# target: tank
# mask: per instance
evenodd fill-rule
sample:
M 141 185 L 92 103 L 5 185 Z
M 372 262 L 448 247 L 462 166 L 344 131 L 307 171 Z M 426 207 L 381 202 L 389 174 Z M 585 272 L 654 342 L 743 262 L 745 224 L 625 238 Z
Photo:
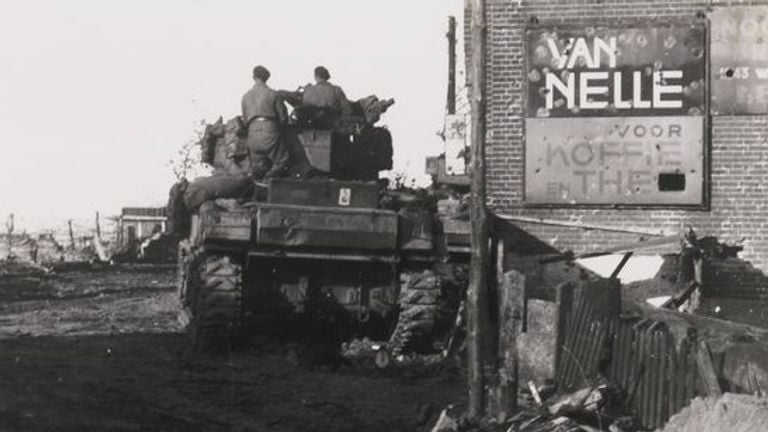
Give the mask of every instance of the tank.
M 252 185 L 247 176 L 248 159 L 239 118 L 209 124 L 200 143 L 202 160 L 214 167 L 213 177 L 174 187 L 169 214 L 174 215 L 174 231 L 185 238 L 179 243 L 179 293 L 182 315 L 196 348 L 205 351 L 221 349 L 244 340 L 240 336 L 298 326 L 306 331 L 333 334 L 332 343 L 363 336 L 383 342 L 392 355 L 436 352 L 445 349 L 466 284 L 469 256 L 469 236 L 460 201 L 442 196 L 434 189 L 393 189 L 378 173 L 392 168 L 392 136 L 386 128 L 375 125 L 394 101 L 370 97 L 354 102 L 354 114 L 343 118 L 300 106 L 300 95 L 284 91 L 284 96 L 294 108 L 291 122 L 282 135 L 292 154 L 290 176 Z M 212 185 L 196 189 L 195 184 Z

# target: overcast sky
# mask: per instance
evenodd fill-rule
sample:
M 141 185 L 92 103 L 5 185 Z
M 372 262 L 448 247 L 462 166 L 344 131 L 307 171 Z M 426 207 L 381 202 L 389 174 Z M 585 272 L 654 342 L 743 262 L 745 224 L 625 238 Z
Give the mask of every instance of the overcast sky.
M 0 168 L 0 220 L 13 211 L 30 230 L 69 218 L 89 218 L 98 209 L 104 214 L 117 214 L 122 206 L 164 206 L 173 177 L 167 162 L 193 134 L 199 120 L 238 115 L 240 96 L 251 85 L 250 70 L 258 62 L 272 70 L 271 86 L 290 90 L 310 81 L 313 67 L 324 63 L 351 100 L 375 93 L 382 98 L 395 97 L 396 103 L 382 119 L 394 133 L 396 170 L 422 175 L 425 155 L 440 153 L 443 145 L 435 133 L 442 128 L 447 70 L 445 35 L 448 15 L 461 16 L 461 0 L 215 0 L 0 0 L 0 131 L 3 164 Z

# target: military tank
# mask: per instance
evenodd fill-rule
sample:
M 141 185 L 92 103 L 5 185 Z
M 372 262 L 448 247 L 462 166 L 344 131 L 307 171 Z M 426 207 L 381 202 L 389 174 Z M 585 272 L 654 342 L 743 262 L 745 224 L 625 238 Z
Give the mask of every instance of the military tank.
M 354 102 L 353 116 L 329 116 L 301 105 L 300 94 L 284 92 L 285 99 L 294 107 L 291 123 L 282 135 L 292 154 L 290 176 L 255 184 L 247 177 L 248 157 L 242 134 L 242 122 L 238 117 L 209 125 L 200 143 L 203 161 L 214 167 L 213 176 L 174 187 L 170 207 L 176 233 L 184 237 L 179 246 L 179 295 L 183 318 L 197 350 L 210 351 L 235 344 L 254 333 L 278 331 L 289 323 L 312 329 L 330 328 L 342 338 L 366 336 L 383 342 L 392 355 L 411 352 L 428 353 L 445 348 L 446 334 L 454 321 L 459 299 L 463 295 L 469 258 L 468 230 L 455 229 L 466 220 L 461 201 L 429 189 L 413 190 L 394 188 L 378 175 L 392 167 L 392 137 L 387 128 L 375 125 L 394 101 L 370 97 Z

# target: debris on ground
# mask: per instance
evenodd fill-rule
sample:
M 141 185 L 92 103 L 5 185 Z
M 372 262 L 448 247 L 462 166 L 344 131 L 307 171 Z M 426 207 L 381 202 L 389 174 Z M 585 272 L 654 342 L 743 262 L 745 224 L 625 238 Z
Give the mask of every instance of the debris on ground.
M 601 386 L 597 388 L 593 387 L 587 387 L 579 390 L 572 393 L 560 396 L 551 401 L 546 409 L 553 415 L 557 415 L 561 410 L 571 408 L 582 408 L 589 411 L 595 411 L 601 406 L 604 401 L 602 392 L 607 390 L 607 386 Z
M 0 263 L 0 277 L 30 277 L 39 276 L 48 273 L 51 269 L 32 262 L 16 260 L 2 260 Z
M 445 361 L 447 357 L 446 353 L 426 354 L 415 353 L 411 352 L 402 354 L 393 355 L 391 347 L 387 341 L 374 341 L 367 337 L 361 339 L 357 338 L 341 344 L 341 357 L 349 363 L 357 365 L 364 364 L 375 364 L 377 368 L 384 369 L 393 366 L 403 367 L 410 366 L 419 365 L 423 366 L 434 365 Z
M 457 419 L 454 417 L 456 413 L 451 413 L 453 407 L 450 407 L 443 410 L 434 426 L 431 430 L 431 432 L 457 432 L 459 425 Z
M 597 383 L 571 392 L 557 394 L 544 401 L 543 406 L 527 400 L 524 395 L 518 400 L 522 402 L 518 412 L 505 421 L 485 423 L 473 426 L 464 426 L 465 421 L 460 413 L 452 406 L 442 413 L 432 431 L 446 430 L 451 431 L 459 430 L 469 432 L 540 432 L 593 431 L 631 432 L 644 430 L 622 406 L 624 394 L 601 380 Z M 526 388 L 520 388 L 524 392 Z
M 768 423 L 768 398 L 740 394 L 726 393 L 722 397 L 696 398 L 692 401 L 691 405 L 672 417 L 664 428 L 659 430 L 663 432 L 749 432 L 765 430 Z
M 735 255 L 740 247 L 726 245 L 711 237 L 697 239 L 691 231 L 684 239 L 681 254 L 658 257 L 655 279 L 619 286 L 616 276 L 621 277 L 622 260 L 606 279 L 572 281 L 556 288 L 556 297 L 541 290 L 541 263 L 548 263 L 555 258 L 529 258 L 523 295 L 525 311 L 524 325 L 517 336 L 518 342 L 536 330 L 536 306 L 542 296 L 548 298 L 552 311 L 546 317 L 551 326 L 545 331 L 558 351 L 554 360 L 534 355 L 533 360 L 557 369 L 552 386 L 560 392 L 552 397 L 551 391 L 523 374 L 527 356 L 518 353 L 518 410 L 503 422 L 490 420 L 500 417 L 492 403 L 478 425 L 460 430 L 483 432 L 607 431 L 630 432 L 666 427 L 665 432 L 749 431 L 767 429 L 768 399 L 759 399 L 768 393 L 768 367 L 763 359 L 768 351 L 768 321 L 761 305 L 768 290 L 768 277 Z M 732 320 L 716 319 L 704 308 L 711 303 L 728 306 L 740 301 L 753 309 Z M 621 308 L 613 307 L 596 297 L 596 287 L 604 285 L 621 300 Z M 665 294 L 656 307 L 645 304 L 649 294 Z M 532 348 L 522 345 L 528 356 L 541 342 L 535 341 Z M 712 412 L 712 419 L 698 415 L 697 410 Z M 737 308 L 729 308 L 727 316 L 736 316 Z M 742 392 L 758 396 L 740 396 L 732 392 Z M 513 262 L 519 267 L 522 261 L 518 259 Z M 572 290 L 581 285 L 582 292 Z

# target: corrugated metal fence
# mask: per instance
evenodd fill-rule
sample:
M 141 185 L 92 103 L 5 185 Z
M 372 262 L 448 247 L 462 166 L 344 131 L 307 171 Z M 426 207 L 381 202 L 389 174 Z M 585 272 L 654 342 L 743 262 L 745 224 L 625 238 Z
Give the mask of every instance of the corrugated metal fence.
M 670 416 L 685 407 L 696 394 L 697 377 L 696 368 L 696 340 L 691 336 L 682 339 L 678 347 L 663 323 L 642 319 L 597 317 L 586 296 L 579 296 L 564 316 L 567 322 L 560 344 L 556 374 L 557 383 L 561 389 L 566 390 L 587 384 L 599 373 L 623 390 L 625 397 L 625 405 L 631 408 L 644 427 L 655 428 L 662 426 Z

